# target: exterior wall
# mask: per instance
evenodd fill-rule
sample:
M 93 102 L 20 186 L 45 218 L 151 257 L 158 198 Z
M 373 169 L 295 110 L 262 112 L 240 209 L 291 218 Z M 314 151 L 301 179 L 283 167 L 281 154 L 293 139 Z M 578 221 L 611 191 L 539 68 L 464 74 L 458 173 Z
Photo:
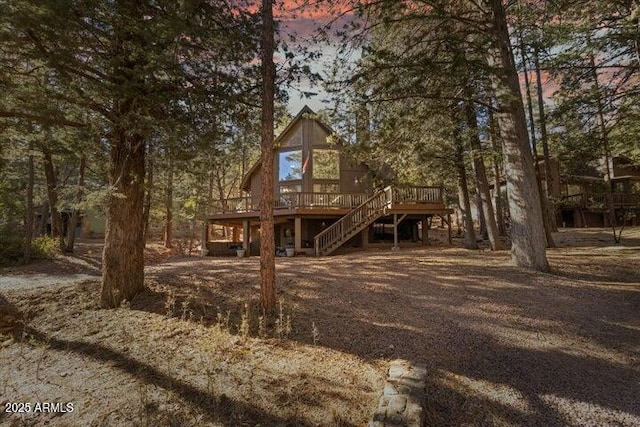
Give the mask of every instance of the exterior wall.
M 280 185 L 300 185 L 301 192 L 314 192 L 313 185 L 321 183 L 339 185 L 339 192 L 354 193 L 365 193 L 371 191 L 371 183 L 368 177 L 368 169 L 363 165 L 354 163 L 341 151 L 339 146 L 328 142 L 329 133 L 326 128 L 313 119 L 301 118 L 292 128 L 278 138 L 278 147 L 274 156 L 274 170 L 275 174 L 274 191 L 278 193 Z M 313 179 L 314 155 L 314 149 L 334 149 L 340 152 L 339 168 L 340 174 L 337 180 Z M 293 180 L 280 182 L 278 178 L 280 165 L 279 158 L 281 152 L 301 150 L 303 164 L 308 160 L 307 166 L 300 180 Z M 261 167 L 258 167 L 252 174 L 250 182 L 251 193 L 254 201 L 258 200 L 262 192 L 261 181 Z
M 261 166 L 256 169 L 251 178 L 251 183 L 250 187 L 251 195 L 253 202 L 257 207 L 260 197 L 262 193 L 262 184 L 261 180 L 262 170 Z
M 105 232 L 106 220 L 104 215 L 97 211 L 91 210 L 87 210 L 82 216 L 82 224 L 81 237 L 89 238 L 94 237 L 103 237 Z

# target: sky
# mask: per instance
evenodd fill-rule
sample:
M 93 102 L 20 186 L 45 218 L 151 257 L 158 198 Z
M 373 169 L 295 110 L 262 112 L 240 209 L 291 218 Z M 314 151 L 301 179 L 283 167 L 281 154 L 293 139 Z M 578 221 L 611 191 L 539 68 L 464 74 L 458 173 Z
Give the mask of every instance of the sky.
M 280 26 L 280 39 L 289 43 L 291 49 L 295 54 L 297 44 L 301 44 L 314 50 L 322 52 L 322 57 L 316 60 L 306 61 L 312 71 L 323 75 L 329 70 L 333 61 L 337 57 L 338 48 L 335 44 L 336 40 L 312 43 L 310 39 L 317 35 L 317 28 L 335 19 L 336 23 L 333 28 L 339 28 L 349 22 L 352 15 L 348 14 L 341 15 L 341 11 L 332 11 L 317 2 L 317 6 L 298 7 L 295 0 L 286 0 L 279 10 L 274 10 L 274 15 Z M 324 101 L 328 101 L 328 96 L 321 84 L 311 85 L 308 79 L 304 78 L 299 82 L 294 82 L 288 90 L 289 98 L 287 109 L 290 114 L 295 115 L 306 105 L 316 112 L 331 107 Z M 302 92 L 313 92 L 318 94 L 309 98 L 302 97 Z M 275 58 L 276 62 L 282 62 L 283 55 L 276 53 Z M 289 42 L 289 35 L 296 36 L 296 42 Z

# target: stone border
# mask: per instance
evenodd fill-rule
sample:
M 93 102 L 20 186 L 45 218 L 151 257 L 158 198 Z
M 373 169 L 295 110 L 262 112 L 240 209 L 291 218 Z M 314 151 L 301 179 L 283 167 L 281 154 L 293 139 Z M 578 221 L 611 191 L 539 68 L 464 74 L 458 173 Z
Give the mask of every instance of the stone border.
M 425 427 L 425 413 L 426 395 L 425 390 L 426 368 L 413 366 L 410 362 L 398 359 L 390 362 L 388 376 L 378 407 L 374 413 L 373 420 L 369 423 L 369 427 Z

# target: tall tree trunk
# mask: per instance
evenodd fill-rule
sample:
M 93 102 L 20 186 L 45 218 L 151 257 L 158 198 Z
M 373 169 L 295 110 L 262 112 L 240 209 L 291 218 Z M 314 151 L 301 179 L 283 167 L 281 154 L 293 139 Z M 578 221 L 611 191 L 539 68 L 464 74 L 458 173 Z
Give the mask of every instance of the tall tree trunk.
M 493 77 L 496 97 L 498 102 L 497 119 L 501 130 L 509 203 L 511 218 L 511 237 L 512 241 L 511 258 L 515 265 L 545 272 L 550 268 L 546 256 L 546 242 L 539 195 L 536 186 L 534 164 L 527 134 L 524 110 L 517 73 L 511 49 L 504 8 L 501 0 L 485 0 L 492 13 L 493 46 L 490 51 L 489 59 L 495 70 Z
M 67 239 L 65 248 L 65 252 L 70 253 L 74 252 L 75 236 L 75 229 L 80 213 L 79 207 L 83 198 L 86 161 L 86 157 L 84 153 L 81 153 L 79 163 L 78 182 L 76 191 L 75 204 L 69 223 L 67 235 Z
M 525 50 L 523 42 L 521 40 L 521 52 L 524 74 L 527 106 L 530 120 L 531 141 L 533 158 L 536 176 L 536 181 L 540 200 L 545 237 L 547 242 L 547 247 L 551 248 L 556 247 L 552 235 L 547 206 L 547 198 L 543 188 L 539 160 L 538 162 L 537 146 L 537 142 L 535 130 L 535 123 L 533 113 L 532 97 L 531 95 L 529 73 L 527 66 Z
M 498 140 L 499 136 L 499 130 L 493 116 L 493 110 L 489 109 L 490 138 L 493 154 L 492 158 L 494 181 L 494 193 L 495 213 L 498 230 L 500 236 L 505 236 L 506 234 L 503 203 L 501 192 L 501 175 L 500 153 Z
M 49 218 L 50 213 L 49 204 L 48 198 L 43 201 L 42 206 L 40 210 L 40 220 L 36 232 L 38 236 L 43 236 L 47 234 L 47 226 Z
M 29 152 L 27 169 L 28 179 L 26 193 L 26 210 L 25 227 L 24 242 L 23 263 L 26 264 L 30 262 L 31 258 L 31 250 L 34 227 L 34 211 L 33 198 L 35 174 L 34 167 L 33 143 L 29 143 Z
M 598 122 L 598 126 L 600 130 L 602 147 L 604 154 L 607 184 L 606 202 L 610 224 L 612 230 L 615 244 L 620 242 L 620 236 L 617 232 L 617 220 L 615 212 L 615 207 L 613 197 L 614 184 L 612 180 L 611 161 L 611 154 L 608 136 L 604 114 L 604 107 L 601 98 L 601 94 L 598 75 L 593 52 L 589 52 L 590 70 L 592 74 L 593 82 L 593 88 L 596 93 L 596 102 Z M 623 217 L 623 228 L 625 222 Z
M 503 250 L 504 248 L 499 239 L 499 234 L 491 198 L 488 181 L 486 174 L 486 170 L 482 154 L 482 149 L 481 142 L 479 137 L 476 113 L 470 101 L 465 104 L 465 112 L 467 124 L 471 131 L 470 138 L 474 169 L 480 204 L 480 209 L 484 217 L 485 227 L 490 244 L 492 250 Z
M 169 161 L 167 169 L 167 184 L 165 198 L 165 215 L 164 238 L 164 246 L 167 248 L 172 248 L 173 214 L 173 177 L 174 175 L 173 166 L 174 168 L 173 159 L 169 151 Z
M 61 250 L 64 250 L 64 246 L 63 225 L 62 218 L 57 206 L 58 201 L 57 180 L 51 152 L 48 146 L 49 140 L 49 136 L 47 136 L 47 141 L 44 142 L 42 146 L 43 158 L 43 163 L 45 174 L 48 200 L 49 202 L 51 222 L 51 236 L 58 240 L 58 244 Z
M 541 142 L 543 149 L 543 154 L 545 165 L 545 177 L 547 200 L 548 222 L 552 231 L 557 232 L 556 211 L 554 196 L 555 178 L 552 172 L 551 165 L 551 160 L 548 142 L 548 135 L 546 123 L 546 118 L 542 82 L 538 53 L 537 48 L 534 52 L 534 62 L 536 78 L 536 82 L 538 105 L 539 118 Z
M 479 234 L 483 240 L 488 240 L 487 222 L 486 222 L 482 196 L 477 177 L 477 172 L 475 166 L 472 161 L 472 168 L 475 187 L 474 185 L 473 197 L 474 203 L 476 206 L 478 218 L 479 230 Z
M 469 194 L 468 183 L 466 169 L 464 162 L 464 148 L 458 131 L 454 131 L 455 157 L 455 164 L 456 170 L 459 201 L 459 206 L 462 213 L 464 228 L 464 247 L 467 249 L 478 249 L 477 239 L 476 238 L 471 211 L 471 204 Z
M 149 234 L 150 213 L 152 201 L 152 197 L 154 182 L 154 160 L 153 147 L 151 143 L 149 143 L 147 156 L 148 162 L 145 191 L 146 191 L 145 198 L 143 216 L 144 226 L 143 237 L 146 245 Z
M 262 105 L 261 124 L 262 184 L 262 197 L 260 205 L 261 234 L 260 241 L 261 305 L 266 312 L 274 312 L 276 304 L 275 259 L 275 244 L 273 210 L 274 206 L 274 155 L 273 151 L 274 137 L 274 103 L 275 81 L 275 68 L 273 59 L 274 49 L 274 35 L 273 0 L 262 0 Z
M 144 141 L 140 135 L 132 135 L 121 129 L 112 142 L 110 151 L 109 182 L 110 186 L 117 194 L 110 195 L 107 204 L 105 243 L 103 254 L 103 275 L 101 295 L 102 306 L 108 308 L 118 307 L 123 300 L 130 300 L 144 289 L 144 280 L 143 199 L 144 201 L 145 152 Z
M 101 305 L 106 308 L 116 308 L 125 300 L 129 301 L 144 289 L 144 228 L 145 144 L 144 137 L 135 126 L 140 113 L 137 101 L 139 97 L 145 96 L 143 78 L 139 75 L 138 68 L 145 63 L 146 45 L 149 41 L 143 34 L 144 13 L 139 3 L 132 0 L 116 0 L 115 5 L 126 19 L 115 23 L 113 43 L 113 79 L 115 83 L 112 113 L 115 119 L 109 137 L 109 187 L 112 193 L 107 198 L 105 240 L 102 261 L 102 272 Z

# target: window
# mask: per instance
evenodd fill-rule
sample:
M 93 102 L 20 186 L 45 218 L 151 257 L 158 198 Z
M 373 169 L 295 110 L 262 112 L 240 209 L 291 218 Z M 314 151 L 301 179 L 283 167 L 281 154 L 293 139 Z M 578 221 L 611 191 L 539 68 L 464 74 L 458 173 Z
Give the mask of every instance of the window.
M 320 184 L 313 184 L 313 192 L 316 193 L 338 193 L 339 191 L 339 186 L 338 184 L 330 183 L 322 183 Z
M 339 163 L 339 153 L 337 150 L 315 149 L 313 152 L 313 179 L 326 179 L 337 180 L 340 178 Z
M 297 184 L 293 185 L 280 185 L 279 188 L 279 192 L 280 194 L 289 193 L 297 193 L 301 192 L 301 186 L 300 184 Z
M 279 152 L 279 181 L 283 181 L 298 180 L 302 179 L 302 153 L 301 149 L 296 151 Z

